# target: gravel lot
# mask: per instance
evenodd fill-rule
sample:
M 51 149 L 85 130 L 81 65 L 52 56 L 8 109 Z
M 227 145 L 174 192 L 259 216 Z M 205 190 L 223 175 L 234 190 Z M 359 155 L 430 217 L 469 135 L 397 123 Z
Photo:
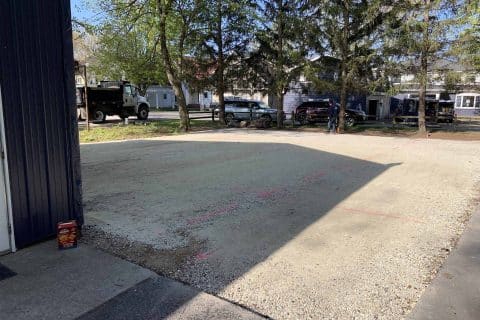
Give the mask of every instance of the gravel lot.
M 318 319 L 322 318 L 357 319 L 398 319 L 409 312 L 459 237 L 478 197 L 480 178 L 480 146 L 478 142 L 397 138 L 351 135 L 328 135 L 319 133 L 263 131 L 230 129 L 211 133 L 201 133 L 150 140 L 82 145 L 82 153 L 86 218 L 86 241 L 157 271 L 277 319 Z

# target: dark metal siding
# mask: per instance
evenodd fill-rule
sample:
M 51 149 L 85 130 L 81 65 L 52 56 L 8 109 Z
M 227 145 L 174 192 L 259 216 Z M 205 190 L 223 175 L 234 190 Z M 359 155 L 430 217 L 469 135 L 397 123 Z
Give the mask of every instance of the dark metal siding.
M 81 187 L 78 136 L 76 119 L 70 11 L 69 0 L 0 0 L 0 82 L 4 112 L 12 205 L 16 243 L 19 248 L 55 235 L 57 222 L 76 218 L 82 224 Z

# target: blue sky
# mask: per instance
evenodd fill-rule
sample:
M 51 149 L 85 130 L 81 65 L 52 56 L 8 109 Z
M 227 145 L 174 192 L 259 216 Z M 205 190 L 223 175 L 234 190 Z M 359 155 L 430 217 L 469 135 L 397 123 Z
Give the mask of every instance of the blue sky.
M 80 20 L 90 20 L 95 17 L 95 13 L 96 14 L 92 8 L 91 1 L 81 0 L 70 0 L 71 6 L 72 17 L 76 18 Z M 91 22 L 93 21 L 88 21 Z

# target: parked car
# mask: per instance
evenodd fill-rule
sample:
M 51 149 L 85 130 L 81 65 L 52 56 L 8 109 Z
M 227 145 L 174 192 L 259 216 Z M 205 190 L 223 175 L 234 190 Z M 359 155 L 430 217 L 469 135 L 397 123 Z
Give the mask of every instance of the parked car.
M 234 99 L 236 100 L 225 100 L 225 119 L 227 123 L 232 121 L 253 120 L 263 118 L 265 118 L 272 122 L 277 122 L 277 109 L 271 108 L 263 102 L 248 100 Z M 217 106 L 214 112 L 218 114 L 219 110 Z
M 324 99 L 320 100 L 303 102 L 296 108 L 296 120 L 302 124 L 311 124 L 319 122 L 328 122 L 328 115 L 329 99 Z M 347 109 L 345 112 L 345 122 L 346 126 L 350 127 L 354 125 L 359 122 L 363 122 L 369 118 L 363 110 Z

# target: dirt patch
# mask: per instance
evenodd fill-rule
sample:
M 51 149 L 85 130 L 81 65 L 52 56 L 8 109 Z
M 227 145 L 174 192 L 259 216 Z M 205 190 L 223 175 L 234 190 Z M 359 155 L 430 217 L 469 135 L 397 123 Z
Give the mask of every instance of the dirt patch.
M 92 245 L 96 248 L 151 270 L 161 275 L 167 276 L 175 279 L 179 269 L 205 248 L 205 242 L 196 240 L 186 233 L 182 235 L 188 238 L 188 245 L 169 250 L 165 249 L 157 249 L 150 245 L 139 242 L 129 240 L 123 237 L 113 235 L 103 231 L 93 226 L 83 226 L 82 233 L 81 243 Z
M 454 140 L 469 141 L 479 141 L 480 139 L 480 132 L 476 131 L 470 132 L 453 132 L 433 131 L 435 132 L 430 132 L 428 137 L 434 139 Z
M 351 134 L 369 136 L 401 137 L 405 137 L 415 139 L 420 139 L 425 138 L 447 140 L 472 141 L 480 141 L 480 131 L 449 131 L 431 130 L 426 134 L 420 134 L 412 128 L 402 129 L 380 128 L 378 129 L 352 130 L 348 130 L 344 133 Z M 306 128 L 289 129 L 304 132 L 316 132 L 327 133 L 323 128 L 314 128 L 308 127 Z
M 406 137 L 415 139 L 420 138 L 425 138 L 425 135 L 420 135 L 415 131 L 411 130 L 379 129 L 366 129 L 368 130 L 358 131 L 360 132 L 346 130 L 346 133 L 353 134 L 371 136 L 376 136 L 397 137 Z
M 444 123 L 438 124 L 431 124 L 427 126 L 427 135 L 418 133 L 416 126 L 400 125 L 394 125 L 385 122 L 369 123 L 361 123 L 350 128 L 346 128 L 345 133 L 356 135 L 373 136 L 396 137 L 405 137 L 415 139 L 421 139 L 425 138 L 449 140 L 472 141 L 480 141 L 480 121 L 459 121 L 453 125 Z M 286 127 L 285 130 L 290 131 L 327 133 L 326 127 L 323 125 L 308 125 L 310 126 L 292 127 Z

